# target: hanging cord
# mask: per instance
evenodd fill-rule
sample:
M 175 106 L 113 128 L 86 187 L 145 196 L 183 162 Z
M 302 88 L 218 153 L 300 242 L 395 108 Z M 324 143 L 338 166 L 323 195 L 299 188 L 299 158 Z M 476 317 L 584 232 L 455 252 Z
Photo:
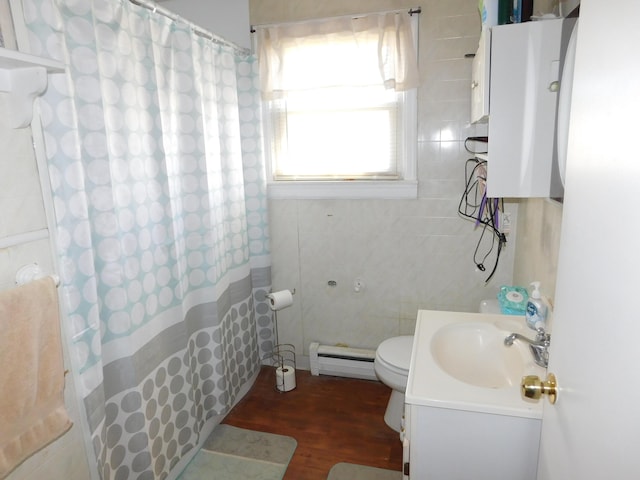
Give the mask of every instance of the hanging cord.
M 495 260 L 492 270 L 487 278 L 484 283 L 488 283 L 496 272 L 502 250 L 506 242 L 506 235 L 500 231 L 499 218 L 500 212 L 503 208 L 501 199 L 490 199 L 487 203 L 487 213 L 486 215 L 488 223 L 484 225 L 482 232 L 474 253 L 474 261 L 479 270 L 484 272 L 486 269 L 484 263 L 496 247 Z M 482 261 L 477 261 L 477 255 L 485 235 L 488 231 L 492 233 L 491 238 L 491 243 L 487 252 L 482 259 Z
M 480 271 L 486 271 L 485 262 L 495 250 L 495 263 L 485 283 L 489 282 L 496 272 L 502 250 L 507 241 L 506 236 L 500 229 L 500 211 L 504 211 L 504 204 L 502 199 L 493 199 L 486 196 L 485 184 L 486 180 L 486 161 L 474 158 L 467 160 L 465 167 L 465 188 L 460 201 L 458 209 L 459 214 L 464 218 L 475 222 L 476 227 L 482 226 L 482 232 L 474 253 L 474 262 Z M 486 236 L 487 232 L 491 236 L 489 245 L 485 254 L 479 259 L 481 247 L 487 242 Z

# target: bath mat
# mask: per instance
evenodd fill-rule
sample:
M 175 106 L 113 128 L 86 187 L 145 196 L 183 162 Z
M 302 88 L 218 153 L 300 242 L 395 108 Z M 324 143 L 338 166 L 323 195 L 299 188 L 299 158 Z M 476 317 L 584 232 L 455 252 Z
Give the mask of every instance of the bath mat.
M 217 426 L 199 451 L 178 478 L 178 480 L 201 480 L 207 478 L 214 478 L 218 480 L 281 480 L 297 445 L 296 440 L 291 437 L 243 429 L 224 424 Z
M 403 476 L 401 471 L 395 471 L 347 463 L 338 463 L 332 467 L 326 480 L 402 480 Z

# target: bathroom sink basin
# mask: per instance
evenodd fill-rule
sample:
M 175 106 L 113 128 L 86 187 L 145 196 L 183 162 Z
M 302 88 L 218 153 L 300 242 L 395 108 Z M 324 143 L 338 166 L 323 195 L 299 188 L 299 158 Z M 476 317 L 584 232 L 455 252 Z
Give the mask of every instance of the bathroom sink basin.
M 510 347 L 504 346 L 504 339 L 511 333 L 518 333 L 526 337 L 532 337 L 532 332 L 525 324 L 524 317 L 491 313 L 482 313 L 420 310 L 417 319 L 405 399 L 409 404 L 489 414 L 538 419 L 542 417 L 542 402 L 522 397 L 520 383 L 522 376 L 536 375 L 542 378 L 546 377 L 546 370 L 535 364 L 527 343 L 518 340 Z
M 527 362 L 526 354 L 530 354 L 522 349 L 521 345 L 515 344 L 509 347 L 504 345 L 505 332 L 490 323 L 470 322 L 446 325 L 434 332 L 430 346 L 433 359 L 444 372 L 458 380 L 479 387 L 497 389 L 519 385 L 522 377 L 525 373 Z

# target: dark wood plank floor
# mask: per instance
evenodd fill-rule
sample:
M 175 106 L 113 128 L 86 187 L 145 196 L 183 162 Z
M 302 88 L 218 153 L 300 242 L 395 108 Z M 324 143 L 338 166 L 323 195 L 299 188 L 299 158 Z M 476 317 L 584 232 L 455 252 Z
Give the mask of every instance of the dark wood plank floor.
M 383 418 L 390 392 L 389 388 L 379 382 L 328 376 L 311 376 L 309 371 L 297 370 L 296 375 L 297 389 L 282 394 L 275 389 L 275 373 L 272 367 L 263 367 L 253 388 L 226 417 L 223 423 L 243 428 L 295 437 L 298 444 L 283 480 L 326 480 L 329 471 L 335 463 L 347 462 L 401 471 L 402 449 L 398 434 L 385 424 Z

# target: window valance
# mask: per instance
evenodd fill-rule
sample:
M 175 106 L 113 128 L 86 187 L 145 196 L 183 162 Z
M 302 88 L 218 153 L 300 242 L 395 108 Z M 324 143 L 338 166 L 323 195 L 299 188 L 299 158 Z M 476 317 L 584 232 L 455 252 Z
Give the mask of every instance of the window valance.
M 398 91 L 404 91 L 417 87 L 419 82 L 417 60 L 409 13 L 385 12 L 356 17 L 342 17 L 271 26 L 261 26 L 256 29 L 262 94 L 268 100 L 283 98 L 288 92 L 321 88 L 372 86 L 376 84 Z

